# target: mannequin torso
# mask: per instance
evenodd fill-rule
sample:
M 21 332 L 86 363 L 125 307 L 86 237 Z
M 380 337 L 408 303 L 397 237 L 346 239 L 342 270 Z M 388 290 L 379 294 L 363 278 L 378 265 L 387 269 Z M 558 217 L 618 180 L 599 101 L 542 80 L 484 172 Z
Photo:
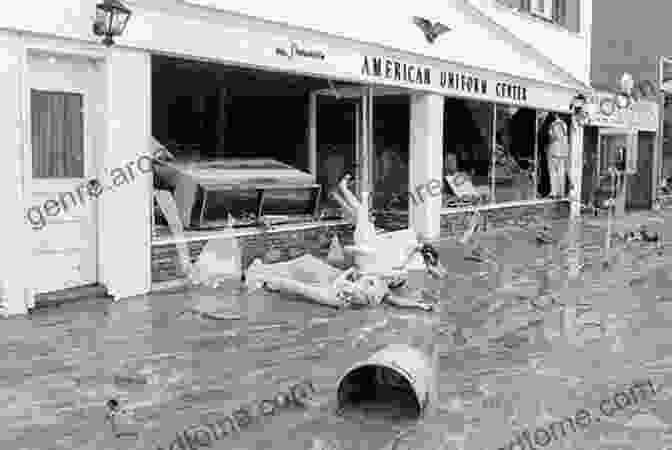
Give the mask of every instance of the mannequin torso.
M 550 140 L 547 149 L 548 156 L 554 158 L 567 158 L 569 155 L 569 151 L 567 127 L 565 123 L 557 117 L 551 125 L 549 130 Z

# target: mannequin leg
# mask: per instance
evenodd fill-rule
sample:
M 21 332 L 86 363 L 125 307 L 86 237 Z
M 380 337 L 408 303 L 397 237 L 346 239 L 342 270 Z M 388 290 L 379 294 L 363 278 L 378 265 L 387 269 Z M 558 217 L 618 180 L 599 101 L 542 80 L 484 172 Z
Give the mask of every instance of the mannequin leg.
M 556 198 L 559 194 L 559 190 L 558 181 L 560 176 L 558 168 L 558 160 L 552 157 L 548 157 L 548 161 L 549 175 L 551 188 L 550 195 L 551 198 Z
M 558 179 L 558 188 L 557 195 L 563 199 L 566 195 L 566 186 L 567 168 L 568 164 L 566 159 L 558 159 L 558 166 L 559 170 Z
M 348 188 L 348 182 L 352 177 L 348 174 L 339 182 L 338 186 L 341 192 L 341 194 L 348 204 L 349 204 L 350 208 L 356 212 L 360 209 L 361 205 L 357 199 Z
M 331 192 L 331 197 L 336 200 L 339 205 L 345 214 L 348 220 L 354 223 L 356 220 L 357 215 L 356 213 L 342 196 L 336 191 Z

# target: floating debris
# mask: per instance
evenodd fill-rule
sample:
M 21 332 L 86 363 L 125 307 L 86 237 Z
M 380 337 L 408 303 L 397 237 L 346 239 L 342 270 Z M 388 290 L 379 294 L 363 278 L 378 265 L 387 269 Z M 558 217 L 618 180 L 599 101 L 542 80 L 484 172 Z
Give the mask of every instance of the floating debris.
M 286 322 L 284 323 L 268 324 L 251 326 L 247 330 L 248 333 L 261 333 L 272 330 L 276 329 L 277 330 L 293 330 L 297 328 L 292 324 Z
M 331 322 L 333 318 L 327 317 L 313 317 L 309 322 L 308 326 L 310 327 L 314 327 L 318 326 L 327 325 Z
M 632 279 L 628 282 L 631 287 L 635 286 L 639 286 L 645 284 L 648 279 L 649 278 L 645 276 L 643 277 L 639 277 Z
M 204 311 L 194 308 L 190 308 L 183 311 L 176 316 L 179 317 L 189 313 L 196 315 L 204 319 L 215 320 L 241 320 L 243 317 L 239 314 L 227 312 L 208 311 Z
M 467 341 L 466 337 L 464 336 L 464 332 L 462 328 L 459 328 L 453 332 L 452 335 L 455 345 L 460 346 L 466 345 Z
M 313 444 L 310 450 L 341 450 L 342 446 L 335 441 L 331 440 L 326 440 L 319 438 L 313 438 Z
M 147 376 L 139 374 L 135 375 L 114 375 L 113 380 L 114 378 L 114 384 L 119 385 L 144 385 L 149 384 L 149 380 Z
M 111 399 L 106 402 L 106 406 L 108 410 L 105 417 L 106 422 L 109 422 L 115 437 L 120 438 L 130 437 L 136 439 L 139 437 L 138 425 L 133 418 L 131 412 L 125 409 L 122 409 L 117 399 Z

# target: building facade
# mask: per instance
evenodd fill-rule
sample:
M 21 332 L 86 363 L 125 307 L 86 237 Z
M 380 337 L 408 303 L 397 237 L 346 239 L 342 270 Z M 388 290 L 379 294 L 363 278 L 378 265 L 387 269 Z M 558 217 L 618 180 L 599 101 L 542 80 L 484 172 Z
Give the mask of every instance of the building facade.
M 268 159 L 312 175 L 324 193 L 347 171 L 355 174 L 357 190 L 370 196 L 373 210 L 381 224 L 400 223 L 431 237 L 457 231 L 459 220 L 479 208 L 492 224 L 564 208 L 577 215 L 580 207 L 583 129 L 569 113 L 576 95 L 589 93 L 592 0 L 559 0 L 543 3 L 505 0 L 460 0 L 423 4 L 332 3 L 180 0 L 139 0 L 125 2 L 133 14 L 124 34 L 108 49 L 92 34 L 95 0 L 25 1 L 0 17 L 2 95 L 3 185 L 8 255 L 2 262 L 5 314 L 23 313 L 33 305 L 35 294 L 98 283 L 117 298 L 146 294 L 157 284 L 178 276 L 171 268 L 182 245 L 195 257 L 207 242 L 234 236 L 241 241 L 246 259 L 277 248 L 284 257 L 296 254 L 287 246 L 309 247 L 308 240 L 324 242 L 324 233 L 348 228 L 344 221 L 317 219 L 265 228 L 200 228 L 187 223 L 177 225 L 169 213 L 157 219 L 157 175 L 149 157 L 157 140 L 189 168 L 206 161 Z M 547 159 L 549 127 L 555 121 L 564 121 L 568 136 L 565 166 L 566 187 L 548 199 L 552 176 Z M 480 203 L 464 206 L 460 193 L 476 191 Z
M 667 18 L 672 11 L 672 5 L 666 2 L 647 1 L 642 3 L 620 2 L 613 2 L 606 0 L 595 0 L 594 5 L 594 16 L 592 36 L 592 49 L 591 84 L 598 89 L 613 92 L 618 89 L 621 76 L 625 73 L 630 73 L 635 81 L 635 95 L 645 102 L 652 102 L 659 105 L 659 124 L 656 130 L 654 152 L 651 163 L 652 174 L 644 173 L 645 177 L 651 179 L 653 199 L 669 204 L 672 200 L 672 145 L 669 140 L 671 111 L 669 106 L 672 102 L 665 100 L 660 89 L 660 58 L 672 55 L 669 45 L 659 32 L 667 27 Z M 669 184 L 670 188 L 661 189 L 665 184 Z

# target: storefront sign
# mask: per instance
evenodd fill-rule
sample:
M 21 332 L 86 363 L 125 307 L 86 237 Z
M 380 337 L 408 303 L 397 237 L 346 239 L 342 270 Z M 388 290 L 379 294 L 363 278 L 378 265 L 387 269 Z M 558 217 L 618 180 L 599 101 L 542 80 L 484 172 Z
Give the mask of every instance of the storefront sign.
M 365 55 L 361 71 L 362 76 L 368 76 L 383 78 L 396 81 L 403 81 L 408 83 L 428 86 L 432 84 L 432 73 L 431 68 L 423 66 L 417 66 L 400 62 L 385 58 L 376 57 L 368 58 Z
M 616 127 L 629 128 L 648 131 L 656 131 L 658 128 L 658 104 L 652 101 L 633 101 L 628 108 L 622 108 L 617 104 L 614 93 L 598 93 L 589 98 L 587 102 L 586 109 L 589 115 L 589 125 L 594 126 Z
M 519 102 L 528 102 L 528 92 L 526 87 L 514 83 L 495 80 L 489 80 L 474 76 L 468 73 L 449 71 L 439 71 L 427 66 L 415 65 L 389 58 L 364 56 L 361 71 L 362 76 L 407 83 L 412 85 L 438 88 L 447 92 L 458 92 L 480 96 L 491 97 L 493 101 L 504 100 Z
M 291 42 L 288 48 L 276 48 L 275 51 L 276 55 L 287 57 L 289 59 L 293 59 L 295 56 L 319 60 L 325 60 L 325 54 L 321 51 L 313 49 L 307 49 L 302 47 L 298 44 L 294 42 Z

